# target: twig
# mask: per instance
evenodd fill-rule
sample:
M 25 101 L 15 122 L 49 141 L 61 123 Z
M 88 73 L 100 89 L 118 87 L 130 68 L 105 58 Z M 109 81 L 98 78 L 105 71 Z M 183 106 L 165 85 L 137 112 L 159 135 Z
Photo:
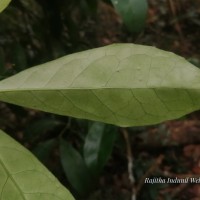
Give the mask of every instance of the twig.
M 122 128 L 122 133 L 124 137 L 126 144 L 127 152 L 128 168 L 128 174 L 131 186 L 132 195 L 131 196 L 131 200 L 136 200 L 136 196 L 135 183 L 135 178 L 133 172 L 133 157 L 131 147 L 129 135 L 126 129 L 124 128 Z
M 153 164 L 146 172 L 141 178 L 138 184 L 136 189 L 136 193 L 138 193 L 141 189 L 144 184 L 146 177 L 149 177 L 158 167 L 162 162 L 162 161 L 164 158 L 164 156 L 163 155 L 159 155 L 159 156 Z
M 180 174 L 172 173 L 167 171 L 163 171 L 165 172 L 162 172 L 163 176 L 169 177 L 172 178 L 177 178 L 184 179 L 189 177 L 190 178 L 199 178 L 199 175 L 197 174 Z M 180 194 L 183 190 L 189 186 L 189 183 L 184 183 L 186 184 L 181 184 L 174 188 L 173 189 L 170 196 L 172 198 L 174 198 Z
M 174 1 L 170 0 L 168 0 L 169 4 L 172 14 L 176 20 L 177 17 L 177 12 L 176 8 L 174 4 Z M 176 31 L 177 31 L 180 37 L 181 41 L 183 41 L 183 35 L 182 31 L 181 26 L 177 20 L 175 22 L 175 26 L 174 26 Z
M 174 188 L 174 191 L 173 189 L 171 194 L 172 195 L 170 195 L 172 199 L 173 199 L 181 193 L 184 189 L 188 187 L 188 183 L 186 184 L 181 184 L 178 186 Z

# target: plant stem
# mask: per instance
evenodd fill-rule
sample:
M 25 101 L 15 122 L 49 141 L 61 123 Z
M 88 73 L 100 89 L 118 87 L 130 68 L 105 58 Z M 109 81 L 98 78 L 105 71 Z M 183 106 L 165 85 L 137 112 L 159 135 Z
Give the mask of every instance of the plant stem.
M 127 153 L 128 167 L 128 176 L 130 181 L 131 187 L 131 200 L 136 200 L 136 195 L 135 182 L 135 178 L 133 172 L 133 157 L 132 153 L 130 140 L 128 131 L 124 128 L 122 128 L 122 133 L 124 137 L 126 144 Z

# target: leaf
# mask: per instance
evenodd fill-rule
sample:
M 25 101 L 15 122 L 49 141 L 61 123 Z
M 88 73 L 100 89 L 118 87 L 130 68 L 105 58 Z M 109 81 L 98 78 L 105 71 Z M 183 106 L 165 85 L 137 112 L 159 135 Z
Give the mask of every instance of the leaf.
M 0 0 L 0 13 L 6 8 L 11 1 L 12 0 Z
M 4 131 L 0 131 L 0 199 L 3 200 L 56 200 L 74 200 L 74 199 L 67 189 L 62 186 L 58 181 L 30 152 L 3 132 Z
M 0 100 L 11 103 L 58 114 L 87 119 L 118 125 L 123 127 L 130 126 L 139 126 L 159 123 L 163 121 L 178 118 L 184 115 L 200 108 L 200 69 L 194 66 L 181 57 L 169 52 L 152 47 L 132 44 L 116 44 L 107 46 L 69 55 L 45 64 L 28 69 L 0 82 Z
M 73 148 L 70 144 L 62 139 L 61 138 L 60 144 L 60 148 L 61 162 L 65 173 L 69 181 L 73 187 L 78 193 L 82 195 L 86 195 L 90 190 L 92 186 L 91 182 L 89 169 L 87 167 L 82 157 L 77 150 Z
M 116 128 L 116 127 L 111 126 L 107 126 L 104 124 L 97 122 L 95 122 L 90 128 L 85 140 L 84 149 L 84 155 L 85 161 L 88 167 L 93 174 L 94 176 L 99 174 L 103 167 L 106 163 L 112 151 L 113 146 L 117 135 Z
M 146 19 L 148 6 L 147 1 L 148 0 L 111 0 L 118 13 L 120 14 L 123 20 L 123 21 L 129 30 L 129 31 L 134 32 L 139 32 L 144 28 Z
M 44 142 L 39 143 L 32 151 L 33 154 L 40 160 L 44 163 L 47 161 L 50 156 L 51 153 L 53 149 L 53 147 L 54 149 L 57 143 L 56 139 L 51 139 L 49 140 L 48 140 Z

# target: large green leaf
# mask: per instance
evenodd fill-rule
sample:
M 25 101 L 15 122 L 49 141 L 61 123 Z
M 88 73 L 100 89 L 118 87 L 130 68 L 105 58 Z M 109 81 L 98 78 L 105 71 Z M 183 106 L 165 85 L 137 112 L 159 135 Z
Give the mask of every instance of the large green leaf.
M 148 0 L 111 0 L 116 9 L 121 16 L 123 20 L 123 21 L 129 30 L 129 31 L 134 32 L 139 32 L 144 28 L 146 19 L 148 6 L 147 1 Z
M 27 150 L 18 143 L 11 138 L 2 131 L 0 131 L 0 199 L 3 200 L 74 200 L 74 199 L 67 189 L 64 188 L 58 181 L 38 160 Z
M 14 76 L 0 82 L 0 100 L 11 103 L 54 113 L 104 122 L 122 126 L 135 126 L 153 124 L 159 123 L 163 121 L 177 118 L 200 108 L 200 70 L 188 62 L 183 58 L 172 53 L 161 50 L 154 47 L 130 44 L 116 44 L 107 46 L 69 55 L 48 63 L 28 69 Z
M 11 1 L 12 0 L 0 0 L 0 13 L 6 8 Z

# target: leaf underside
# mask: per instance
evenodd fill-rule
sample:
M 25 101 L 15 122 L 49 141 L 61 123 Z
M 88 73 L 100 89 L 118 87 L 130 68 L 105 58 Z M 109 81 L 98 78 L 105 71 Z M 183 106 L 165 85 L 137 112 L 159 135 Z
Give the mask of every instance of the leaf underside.
M 38 160 L 27 150 L 7 135 L 2 131 L 0 131 L 0 199 L 3 200 L 75 200 L 68 191 L 68 190 L 61 185 L 58 181 Z
M 12 0 L 0 0 L 0 13 L 6 8 L 11 1 Z
M 172 53 L 158 49 L 154 47 L 131 44 L 115 44 L 107 46 L 69 55 L 58 59 L 26 70 L 16 75 L 6 79 L 0 82 L 0 100 L 19 105 L 58 114 L 104 122 L 124 127 L 129 126 L 136 126 L 154 124 L 167 120 L 178 118 L 200 108 L 200 70 L 188 62 L 183 58 Z

